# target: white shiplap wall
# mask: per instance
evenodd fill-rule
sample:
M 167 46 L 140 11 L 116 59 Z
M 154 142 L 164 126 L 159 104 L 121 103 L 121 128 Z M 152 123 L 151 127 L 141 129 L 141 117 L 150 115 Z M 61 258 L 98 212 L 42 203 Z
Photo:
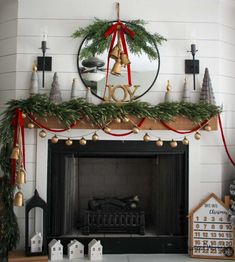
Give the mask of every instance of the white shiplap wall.
M 9 0 L 10 1 L 2 0 L 0 3 L 0 112 L 4 107 L 4 105 L 9 99 L 16 98 L 16 93 L 15 91 L 16 85 L 15 81 L 16 77 L 16 47 L 17 25 L 17 17 L 18 5 L 17 1 Z
M 141 99 L 155 104 L 163 100 L 166 82 L 170 78 L 175 99 L 180 99 L 184 76 L 184 60 L 192 57 L 187 52 L 192 42 L 196 42 L 198 50 L 197 57 L 200 61 L 200 74 L 197 78 L 197 90 L 192 92 L 193 101 L 197 101 L 205 67 L 209 68 L 214 90 L 218 104 L 223 104 L 224 111 L 223 120 L 225 131 L 231 151 L 235 154 L 233 134 L 235 126 L 234 117 L 235 107 L 233 102 L 235 94 L 233 89 L 235 78 L 235 21 L 234 16 L 235 6 L 233 0 L 147 0 L 120 0 L 122 20 L 141 19 L 148 21 L 147 29 L 152 32 L 158 32 L 169 40 L 160 47 L 161 67 L 160 74 L 156 83 L 150 92 Z M 5 87 L 5 91 L 1 91 L 0 107 L 10 96 L 15 94 L 17 98 L 27 97 L 28 93 L 32 64 L 38 55 L 42 55 L 39 49 L 43 31 L 48 33 L 48 50 L 47 54 L 53 56 L 53 72 L 58 72 L 64 99 L 69 99 L 72 79 L 78 77 L 76 65 L 76 57 L 80 40 L 74 40 L 70 37 L 75 29 L 88 25 L 94 17 L 111 20 L 115 19 L 115 1 L 105 0 L 94 1 L 70 0 L 20 0 L 18 4 L 18 11 L 17 20 L 12 20 L 8 26 L 17 34 L 17 38 L 5 44 L 5 51 L 0 47 L 0 70 L 1 84 L 1 90 Z M 201 142 L 192 142 L 190 150 L 195 151 L 191 155 L 196 159 L 190 159 L 191 166 L 190 181 L 191 192 L 190 197 L 190 208 L 194 205 L 209 192 L 214 192 L 220 196 L 224 192 L 232 174 L 232 169 L 224 152 L 219 132 L 208 133 L 204 132 Z M 32 195 L 37 180 L 37 187 L 44 191 L 46 178 L 45 158 L 42 151 L 46 143 L 36 136 L 36 131 L 29 130 L 26 132 L 28 181 L 24 188 L 26 200 Z M 24 209 L 16 208 L 22 235 L 24 234 Z M 53 73 L 46 73 L 46 88 L 41 92 L 48 92 L 51 84 Z M 169 132 L 154 134 L 167 138 L 180 137 Z M 80 88 L 81 97 L 86 93 L 81 83 Z M 192 79 L 189 75 L 188 80 L 189 86 L 192 90 Z M 5 24 L 1 30 L 9 33 Z M 106 139 L 114 139 L 106 136 L 102 136 Z M 24 241 L 22 236 L 20 247 Z M 10 57 L 4 57 L 10 52 Z M 0 44 L 4 45 L 0 37 Z M 10 50 L 16 48 L 15 53 Z M 2 51 L 5 55 L 2 60 Z M 79 130 L 79 134 L 85 131 Z M 142 135 L 136 138 L 141 139 Z M 97 102 L 94 98 L 92 102 Z

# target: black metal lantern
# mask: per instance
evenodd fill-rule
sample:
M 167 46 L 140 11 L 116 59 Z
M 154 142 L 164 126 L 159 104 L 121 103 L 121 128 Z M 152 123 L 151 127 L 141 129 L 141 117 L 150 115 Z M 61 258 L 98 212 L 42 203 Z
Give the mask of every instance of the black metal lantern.
M 30 256 L 34 256 L 43 255 L 47 254 L 47 228 L 46 224 L 47 218 L 47 205 L 45 201 L 41 198 L 40 197 L 37 190 L 35 188 L 34 196 L 31 198 L 26 202 L 25 213 L 25 247 L 26 255 Z M 37 251 L 31 252 L 31 245 L 29 245 L 29 213 L 32 208 L 41 208 L 43 212 L 43 223 L 42 242 L 42 247 L 41 251 Z

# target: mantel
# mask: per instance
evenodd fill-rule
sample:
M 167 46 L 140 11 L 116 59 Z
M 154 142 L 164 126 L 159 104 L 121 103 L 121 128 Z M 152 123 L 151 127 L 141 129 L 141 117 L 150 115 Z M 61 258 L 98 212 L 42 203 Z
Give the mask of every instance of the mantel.
M 167 122 L 168 125 L 175 129 L 180 130 L 190 130 L 194 128 L 194 127 L 198 125 L 194 123 L 190 120 L 186 118 L 182 117 L 177 117 L 172 121 Z M 142 120 L 135 117 L 131 116 L 128 118 L 131 120 L 127 123 L 110 123 L 109 127 L 112 129 L 119 130 L 130 130 Z M 167 128 L 158 120 L 154 120 L 146 118 L 144 122 L 139 129 L 144 130 L 167 130 Z M 47 120 L 47 121 L 43 119 L 37 119 L 38 122 L 43 125 L 49 128 L 59 129 L 65 127 L 60 123 L 59 123 L 57 119 L 53 118 L 51 118 Z M 99 129 L 99 127 L 93 125 L 86 120 L 84 119 L 72 128 L 75 129 Z M 208 123 L 211 127 L 211 131 L 216 131 L 218 128 L 217 117 L 214 117 L 210 119 Z M 25 121 L 25 125 L 26 127 L 29 122 L 27 118 Z

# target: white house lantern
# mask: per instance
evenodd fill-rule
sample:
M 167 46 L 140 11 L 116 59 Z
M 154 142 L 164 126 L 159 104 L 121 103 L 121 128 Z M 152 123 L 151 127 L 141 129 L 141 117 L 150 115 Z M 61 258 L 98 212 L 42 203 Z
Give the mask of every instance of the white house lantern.
M 93 239 L 88 245 L 88 258 L 91 260 L 102 260 L 103 248 L 103 247 L 100 242 L 99 240 Z
M 39 232 L 38 232 L 31 238 L 30 242 L 31 240 L 31 244 L 30 249 L 31 253 L 35 253 L 42 252 L 42 245 L 43 241 L 42 234 Z
M 73 259 L 82 258 L 84 257 L 84 245 L 78 241 L 76 240 L 71 240 L 71 242 L 67 245 L 68 255 L 69 259 Z
M 54 260 L 62 260 L 63 258 L 63 246 L 60 241 L 60 240 L 53 239 L 49 244 L 48 246 L 49 258 L 49 259 L 53 261 Z

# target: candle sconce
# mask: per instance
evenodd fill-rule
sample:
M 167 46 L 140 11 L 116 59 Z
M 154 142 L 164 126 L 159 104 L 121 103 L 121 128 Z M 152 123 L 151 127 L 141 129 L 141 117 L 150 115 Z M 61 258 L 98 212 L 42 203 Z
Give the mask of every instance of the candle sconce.
M 196 89 L 195 82 L 195 74 L 199 74 L 199 60 L 197 60 L 196 61 L 195 56 L 198 50 L 197 51 L 196 46 L 195 44 L 191 44 L 191 50 L 186 52 L 190 52 L 192 55 L 193 59 L 191 60 L 185 60 L 185 74 L 193 74 L 193 86 L 194 90 Z
M 43 40 L 41 42 L 41 46 L 40 48 L 42 51 L 43 56 L 41 57 L 37 57 L 37 67 L 38 71 L 42 71 L 42 86 L 44 89 L 45 77 L 45 71 L 52 71 L 52 57 L 48 56 L 44 56 L 46 55 L 47 45 L 47 36 L 45 33 L 43 36 Z

